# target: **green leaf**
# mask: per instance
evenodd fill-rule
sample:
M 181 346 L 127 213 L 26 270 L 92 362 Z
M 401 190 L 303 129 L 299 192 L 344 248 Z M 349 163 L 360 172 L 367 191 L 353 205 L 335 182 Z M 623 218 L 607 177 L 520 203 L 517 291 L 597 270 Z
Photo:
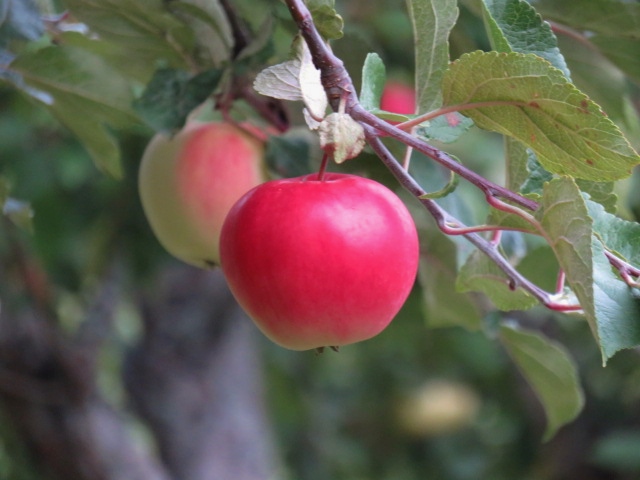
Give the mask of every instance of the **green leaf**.
M 630 130 L 639 123 L 638 114 L 633 108 L 629 108 L 632 103 L 630 91 L 630 84 L 624 74 L 599 52 L 594 51 L 593 46 L 577 38 L 561 34 L 558 38 L 559 45 L 571 70 L 573 83 L 593 100 L 598 103 L 611 119 L 625 129 Z M 640 137 L 637 131 L 627 132 L 627 138 Z
M 593 292 L 593 262 L 592 239 L 592 222 L 578 188 L 574 181 L 567 177 L 552 180 L 544 184 L 541 207 L 537 214 L 550 246 L 554 251 L 560 265 L 567 277 L 568 282 L 580 301 L 582 307 L 585 311 L 590 311 L 592 317 L 587 316 L 595 336 L 599 340 L 598 335 L 597 322 L 595 318 Z
M 456 22 L 459 13 L 456 0 L 407 0 L 407 5 L 411 22 L 413 27 L 415 46 L 415 86 L 417 95 L 418 113 L 424 113 L 440 108 L 442 102 L 441 85 L 443 76 L 449 64 L 449 34 Z
M 295 177 L 311 173 L 318 169 L 312 165 L 311 158 L 311 143 L 317 143 L 317 139 L 310 134 L 309 130 L 305 128 L 299 129 L 293 128 L 282 135 L 270 136 L 266 144 L 265 157 L 269 169 L 278 175 L 284 177 Z
M 459 177 L 454 172 L 450 171 L 448 179 L 444 186 L 435 190 L 430 190 L 429 192 L 419 196 L 420 199 L 440 199 L 446 197 L 450 194 L 454 192 L 457 187 L 459 183 Z M 454 156 L 451 157 L 459 163 L 460 163 L 459 159 Z
M 637 53 L 640 52 L 640 38 L 631 39 L 627 38 L 610 37 L 602 35 L 595 35 L 589 39 L 606 57 L 622 71 L 637 83 L 640 83 L 640 55 Z
M 556 0 L 530 0 L 534 7 L 545 17 L 577 29 L 617 36 L 638 37 L 640 30 L 640 4 L 637 2 L 621 0 L 608 0 L 566 1 L 560 2 Z
M 629 263 L 640 266 L 640 224 L 622 219 L 605 211 L 602 205 L 590 200 L 584 194 L 586 205 L 589 215 L 593 221 L 593 228 L 598 237 L 608 249 L 621 255 Z
M 90 37 L 78 32 L 70 31 L 61 33 L 58 37 L 58 44 L 69 47 L 73 47 L 85 50 L 92 55 L 100 57 L 120 73 L 142 84 L 146 84 L 152 76 L 155 69 L 155 63 L 146 61 L 131 61 L 131 51 L 124 45 L 102 40 L 101 38 Z
M 547 18 L 570 27 L 576 30 L 586 32 L 585 39 L 595 46 L 624 72 L 636 81 L 640 81 L 640 57 L 637 53 L 640 46 L 640 3 L 631 1 L 599 0 L 593 0 L 577 2 L 560 2 L 553 0 L 532 0 L 533 5 Z
M 538 232 L 535 226 L 520 216 L 516 214 L 497 209 L 492 208 L 487 219 L 487 224 L 488 224 L 505 228 L 515 229 L 521 232 L 527 232 L 537 234 Z
M 378 109 L 371 110 L 371 112 L 380 118 L 386 120 L 390 122 L 400 123 L 405 122 L 415 117 L 414 115 L 398 114 L 399 113 L 390 112 Z
M 140 98 L 136 99 L 133 103 L 133 107 L 145 122 L 157 131 L 169 131 L 181 128 L 186 122 L 187 117 L 196 107 L 200 105 L 212 94 L 222 75 L 222 71 L 218 69 L 212 69 L 194 76 L 183 70 L 164 68 L 157 71 Z
M 44 34 L 44 27 L 37 4 L 32 0 L 2 0 L 0 3 L 0 46 L 7 46 L 13 39 L 26 40 L 37 40 Z
M 516 192 L 527 193 L 521 190 L 524 183 L 525 184 L 529 177 L 529 171 L 527 165 L 529 158 L 533 154 L 522 142 L 510 137 L 504 137 L 504 143 L 506 166 L 506 187 Z
M 415 133 L 428 141 L 438 141 L 444 143 L 454 143 L 464 133 L 470 129 L 473 125 L 473 121 L 469 118 L 462 115 L 457 112 L 452 112 L 437 117 L 418 126 Z
M 526 310 L 538 304 L 537 300 L 521 288 L 514 290 L 510 287 L 510 280 L 502 270 L 482 252 L 475 251 L 460 270 L 456 284 L 457 291 L 464 292 L 479 291 L 487 295 L 497 308 L 504 311 L 521 310 Z
M 250 66 L 263 67 L 274 54 L 274 43 L 273 39 L 275 26 L 276 22 L 274 16 L 267 16 L 258 28 L 256 33 L 250 41 L 242 50 L 238 52 L 237 56 L 234 60 L 234 65 L 240 64 Z
M 195 56 L 196 40 L 193 30 L 168 11 L 166 4 L 163 0 L 64 0 L 64 4 L 73 16 L 86 25 L 103 40 L 125 47 L 130 53 L 130 61 L 145 62 L 153 68 L 162 63 L 174 68 L 186 68 L 190 57 Z
M 410 174 L 425 191 L 437 191 L 450 180 L 450 171 L 443 168 L 420 152 L 413 151 L 409 168 Z M 477 222 L 472 202 L 474 201 L 464 195 L 449 195 L 435 200 L 444 210 L 465 224 L 469 225 Z M 449 239 L 457 245 L 457 264 L 461 265 L 476 248 L 462 236 L 453 236 Z M 406 147 L 398 142 L 394 142 L 391 147 L 397 157 L 403 155 Z M 435 227 L 439 235 L 443 234 Z
M 424 244 L 422 252 L 418 277 L 421 286 L 425 315 L 429 326 L 435 328 L 442 327 L 461 326 L 471 331 L 479 330 L 482 326 L 482 316 L 481 309 L 470 296 L 456 291 L 455 286 L 457 271 L 456 244 L 436 230 L 421 233 L 421 239 Z
M 556 38 L 547 23 L 543 23 L 540 17 L 529 4 L 520 0 L 484 0 L 484 15 L 494 49 L 505 52 L 514 51 L 523 53 L 530 51 L 546 59 L 565 73 L 568 79 L 570 75 L 563 57 L 558 48 Z M 526 194 L 541 194 L 543 184 L 553 176 L 541 166 L 534 153 L 512 138 L 505 138 L 508 165 L 508 187 Z M 622 97 L 619 93 L 625 86 L 618 84 L 616 89 L 612 89 L 611 68 L 593 68 L 593 52 L 589 50 L 588 55 L 584 55 L 583 62 L 590 63 L 588 71 L 582 77 L 582 63 L 577 63 L 578 79 L 587 79 L 591 83 L 599 70 L 606 72 L 607 80 L 601 87 L 595 89 L 596 93 L 615 91 L 612 100 L 621 102 Z M 590 193 L 594 199 L 606 206 L 608 211 L 615 211 L 616 197 L 613 193 L 613 186 L 611 182 L 606 183 L 582 181 L 581 189 Z M 585 48 L 581 42 L 574 42 L 573 48 L 566 49 L 570 55 L 575 53 L 576 49 Z
M 443 85 L 444 101 L 447 106 L 456 105 L 475 121 L 479 127 L 516 138 L 534 151 L 543 167 L 553 173 L 597 181 L 615 180 L 628 176 L 633 166 L 640 163 L 640 158 L 612 121 L 606 117 L 597 105 L 567 81 L 563 73 L 536 55 L 513 53 L 476 52 L 463 55 L 445 74 Z
M 319 32 L 326 40 L 338 39 L 343 36 L 343 30 L 344 22 L 342 18 L 335 9 L 335 0 L 307 0 L 306 2 L 315 24 Z
M 27 202 L 15 199 L 10 197 L 5 200 L 2 206 L 2 213 L 10 219 L 16 226 L 29 232 L 33 232 L 33 225 L 32 221 L 34 214 L 33 210 L 30 204 Z
M 567 281 L 577 297 L 602 353 L 604 363 L 619 350 L 636 346 L 640 343 L 640 298 L 637 291 L 631 289 L 613 273 L 601 242 L 593 232 L 594 223 L 590 216 L 586 203 L 574 181 L 567 177 L 552 180 L 545 185 L 541 208 L 538 214 L 550 245 L 553 249 L 560 265 L 566 275 Z
M 29 232 L 33 232 L 33 223 L 32 221 L 34 214 L 32 207 L 28 202 L 23 201 L 10 197 L 10 188 L 8 183 L 4 177 L 0 177 L 0 205 L 2 214 L 9 218 L 15 225 Z
M 613 214 L 617 209 L 618 198 L 615 192 L 615 182 L 596 182 L 577 179 L 576 183 L 582 192 L 588 194 L 591 199 L 592 200 L 603 206 L 606 211 Z
M 368 110 L 379 110 L 381 96 L 384 89 L 386 77 L 386 68 L 381 58 L 375 53 L 369 53 L 366 58 L 363 66 L 362 77 L 362 84 L 359 99 L 361 106 Z
M 454 172 L 450 172 L 450 176 L 449 180 L 446 185 L 439 190 L 423 194 L 424 195 L 419 196 L 420 199 L 437 199 L 445 197 L 454 192 L 457 187 L 459 183 L 459 177 Z
M 557 40 L 548 23 L 544 22 L 540 16 L 530 4 L 523 0 L 483 0 L 483 14 L 491 42 L 494 49 L 501 52 L 533 53 L 545 59 L 564 73 L 566 77 L 571 77 L 564 58 L 557 45 Z
M 526 278 L 541 288 L 549 292 L 555 291 L 559 270 L 559 266 L 552 249 L 547 245 L 531 249 L 517 265 L 517 270 Z
M 507 324 L 500 328 L 500 339 L 510 355 L 540 400 L 547 416 L 547 425 L 544 436 L 545 442 L 555 435 L 559 428 L 575 419 L 584 406 L 584 394 L 580 384 L 576 365 L 565 348 L 561 345 L 538 332 L 523 329 L 515 325 Z
M 65 125 L 77 136 L 91 155 L 97 166 L 103 171 L 116 177 L 121 176 L 120 154 L 117 142 L 110 132 L 110 128 L 126 128 L 138 122 L 130 107 L 132 96 L 129 83 L 103 60 L 80 49 L 64 46 L 51 46 L 40 50 L 22 55 L 12 62 L 9 68 L 22 79 L 29 88 L 23 91 L 42 103 Z
M 526 167 L 529 174 L 524 183 L 520 187 L 521 193 L 525 194 L 534 194 L 539 196 L 542 195 L 543 188 L 545 183 L 552 180 L 554 176 L 541 165 L 536 156 L 530 149 L 527 149 L 527 158 Z
M 218 66 L 230 57 L 231 50 L 234 44 L 233 34 L 226 15 L 219 2 L 207 0 L 188 0 L 178 1 L 174 0 L 167 3 L 169 9 L 188 26 L 189 26 L 195 35 L 198 56 L 205 67 Z
M 614 191 L 615 186 L 614 182 L 602 182 L 583 180 L 577 179 L 576 183 L 582 192 L 588 193 L 591 199 L 603 205 L 608 212 L 615 213 L 617 206 L 617 197 Z M 521 187 L 521 193 L 528 195 L 542 196 L 544 184 L 554 178 L 553 174 L 544 169 L 537 159 L 534 153 L 528 150 L 529 154 L 527 163 L 528 177 Z
M 617 352 L 623 349 L 634 348 L 640 345 L 640 294 L 637 289 L 632 289 L 612 272 L 609 262 L 605 255 L 602 243 L 595 236 L 592 244 L 594 264 L 594 312 L 584 310 L 588 318 L 595 318 L 597 324 L 603 358 L 603 364 Z

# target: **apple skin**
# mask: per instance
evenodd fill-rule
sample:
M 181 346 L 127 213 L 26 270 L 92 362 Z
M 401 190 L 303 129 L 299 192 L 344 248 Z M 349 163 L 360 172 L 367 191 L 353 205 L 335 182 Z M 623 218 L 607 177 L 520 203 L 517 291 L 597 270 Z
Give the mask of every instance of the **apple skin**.
M 206 123 L 191 121 L 173 137 L 158 133 L 151 141 L 144 152 L 139 171 L 139 191 L 144 212 L 156 237 L 167 251 L 182 261 L 203 268 L 210 268 L 219 263 L 219 237 L 225 217 L 233 205 L 243 194 L 265 180 L 262 143 L 233 124 L 225 122 L 212 122 Z
M 391 190 L 375 181 L 354 175 L 326 173 L 321 181 L 316 174 L 267 182 L 249 191 L 231 209 L 223 226 L 221 238 L 221 265 L 229 286 L 236 299 L 264 334 L 277 344 L 292 350 L 305 350 L 330 346 L 336 347 L 368 339 L 380 333 L 392 320 L 404 303 L 414 283 L 418 266 L 419 250 L 418 237 L 414 221 L 403 203 Z
M 380 109 L 393 113 L 411 115 L 415 113 L 416 103 L 416 96 L 413 88 L 403 83 L 396 81 L 389 81 L 385 86 L 380 101 Z

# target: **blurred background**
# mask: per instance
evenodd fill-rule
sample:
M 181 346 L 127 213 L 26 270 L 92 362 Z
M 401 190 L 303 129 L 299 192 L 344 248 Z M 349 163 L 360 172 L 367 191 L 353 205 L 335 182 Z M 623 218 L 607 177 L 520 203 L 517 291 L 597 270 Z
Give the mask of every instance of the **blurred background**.
M 640 355 L 634 350 L 618 353 L 605 367 L 588 327 L 581 318 L 553 314 L 543 309 L 487 317 L 486 323 L 510 318 L 563 343 L 576 363 L 586 400 L 583 412 L 549 441 L 543 442 L 546 420 L 539 401 L 489 327 L 478 332 L 455 326 L 445 327 L 425 309 L 423 290 L 418 284 L 404 308 L 388 329 L 372 340 L 321 354 L 287 351 L 265 340 L 234 304 L 219 273 L 198 271 L 171 258 L 154 239 L 140 207 L 136 183 L 138 161 L 152 133 L 142 127 L 117 133 L 123 153 L 124 176 L 120 181 L 100 173 L 76 138 L 40 106 L 4 82 L 0 84 L 0 187 L 9 189 L 17 215 L 0 218 L 0 480 L 119 478 L 338 480 L 566 480 L 640 479 Z M 339 1 L 336 8 L 345 17 L 345 37 L 332 45 L 359 85 L 362 61 L 370 50 L 380 53 L 390 78 L 412 84 L 413 39 L 404 1 Z M 498 137 L 473 130 L 462 141 L 446 148 L 487 177 L 503 179 L 502 142 Z M 459 23 L 451 36 L 451 56 L 489 46 L 473 3 L 461 2 Z M 640 201 L 628 193 L 640 191 L 638 175 L 620 188 L 620 213 L 640 221 Z M 375 160 L 367 155 L 345 168 L 362 171 L 393 185 Z M 637 111 L 628 118 L 613 117 L 626 130 L 637 133 Z M 590 58 L 593 67 L 621 75 L 607 60 Z M 638 87 L 624 79 L 632 99 L 638 107 Z M 599 102 L 603 92 L 586 83 L 582 87 Z M 421 211 L 415 217 L 426 232 L 431 227 Z M 283 33 L 277 51 L 285 53 L 289 41 Z M 307 162 L 312 169 L 319 159 L 311 154 Z M 586 66 L 569 54 L 577 70 Z M 560 39 L 571 50 L 571 39 Z M 470 213 L 480 219 L 484 211 Z

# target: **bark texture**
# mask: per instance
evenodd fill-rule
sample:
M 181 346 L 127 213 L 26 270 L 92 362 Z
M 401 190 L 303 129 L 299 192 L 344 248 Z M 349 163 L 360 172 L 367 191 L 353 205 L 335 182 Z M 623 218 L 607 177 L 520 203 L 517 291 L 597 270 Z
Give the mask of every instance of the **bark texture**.
M 113 309 L 118 294 L 117 279 L 109 278 L 87 312 L 87 319 L 74 335 L 65 334 L 49 313 L 25 304 L 8 306 L 0 314 L 0 406 L 8 423 L 23 442 L 43 477 L 70 480 L 263 480 L 275 477 L 276 461 L 264 401 L 261 364 L 255 344 L 254 328 L 235 302 L 220 272 L 206 272 L 187 267 L 176 267 L 166 271 L 142 303 L 144 326 L 139 342 L 125 353 L 122 372 L 130 410 L 111 406 L 97 386 L 97 360 L 101 346 L 111 338 Z M 132 413 L 149 428 L 154 444 L 144 445 L 132 435 L 130 424 Z

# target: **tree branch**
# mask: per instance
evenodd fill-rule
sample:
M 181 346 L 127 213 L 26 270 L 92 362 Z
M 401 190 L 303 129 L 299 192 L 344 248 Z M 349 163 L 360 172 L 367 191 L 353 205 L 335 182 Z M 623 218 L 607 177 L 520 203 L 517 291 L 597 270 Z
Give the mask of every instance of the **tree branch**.
M 521 288 L 526 291 L 548 308 L 557 311 L 572 311 L 581 309 L 579 305 L 568 305 L 556 302 L 553 295 L 540 288 L 521 275 L 502 255 L 499 251 L 499 243 L 488 240 L 476 233 L 464 233 L 461 235 L 469 241 L 492 260 L 509 278 L 509 289 L 514 290 Z M 434 201 L 429 199 L 419 198 L 426 193 L 392 155 L 371 127 L 365 127 L 365 134 L 369 144 L 386 166 L 401 184 L 411 193 L 418 198 L 423 205 L 432 215 L 442 231 L 444 225 L 452 221 L 452 217 Z M 460 229 L 469 228 L 456 219 Z
M 538 203 L 506 188 L 490 181 L 456 161 L 447 154 L 396 126 L 378 118 L 360 105 L 353 83 L 341 60 L 334 55 L 316 28 L 310 13 L 302 0 L 285 0 L 291 15 L 309 48 L 314 65 L 320 72 L 321 81 L 333 110 L 338 111 L 342 103 L 345 112 L 365 127 L 367 141 L 388 168 L 405 188 L 420 200 L 436 221 L 440 229 L 447 234 L 461 234 L 495 263 L 509 277 L 509 287 L 513 289 L 522 288 L 550 309 L 565 311 L 579 310 L 581 306 L 574 304 L 568 305 L 562 302 L 556 302 L 557 292 L 551 294 L 541 289 L 522 276 L 499 252 L 499 241 L 487 240 L 474 231 L 474 227 L 467 227 L 445 211 L 435 201 L 420 198 L 425 192 L 391 154 L 380 140 L 381 135 L 389 136 L 426 155 L 474 185 L 482 191 L 491 205 L 498 209 L 513 208 L 507 202 L 530 211 L 536 211 L 539 207 Z M 637 285 L 638 269 L 627 264 L 610 252 L 606 252 L 611 265 L 618 269 L 623 279 L 631 286 Z M 532 216 L 523 211 L 519 215 L 526 219 Z M 502 229 L 496 226 L 496 230 Z
M 302 0 L 286 0 L 293 18 L 296 22 L 301 33 L 308 45 L 315 66 L 320 70 L 321 80 L 326 92 L 330 104 L 334 111 L 338 111 L 340 102 L 344 100 L 345 112 L 356 120 L 373 127 L 383 133 L 398 140 L 431 158 L 476 186 L 487 195 L 497 196 L 531 210 L 535 210 L 539 207 L 536 202 L 513 192 L 488 180 L 456 161 L 444 152 L 428 144 L 422 140 L 377 117 L 363 108 L 359 103 L 354 85 L 341 60 L 336 57 L 321 37 L 314 24 L 310 13 Z
M 229 92 L 218 99 L 218 107 L 224 111 L 235 99 L 243 99 L 253 108 L 255 112 L 280 132 L 288 131 L 289 125 L 288 114 L 281 100 L 263 96 L 257 94 L 246 75 L 233 75 Z M 231 53 L 232 60 L 236 59 L 246 47 L 250 45 L 253 39 L 253 33 L 244 19 L 239 16 L 235 6 L 228 0 L 221 0 L 220 3 L 230 24 L 234 40 L 234 44 Z

